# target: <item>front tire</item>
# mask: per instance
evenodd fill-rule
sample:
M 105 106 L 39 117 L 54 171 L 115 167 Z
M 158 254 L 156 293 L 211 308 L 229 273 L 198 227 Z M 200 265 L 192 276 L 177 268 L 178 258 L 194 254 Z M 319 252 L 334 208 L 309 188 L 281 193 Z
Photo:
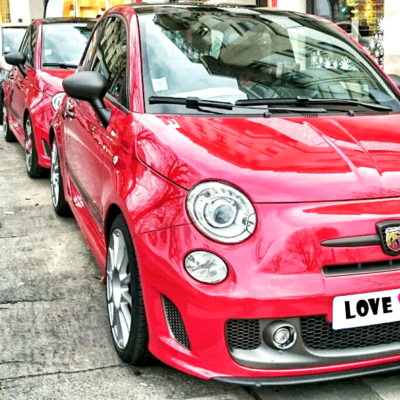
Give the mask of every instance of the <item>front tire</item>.
M 26 168 L 28 175 L 32 178 L 39 178 L 43 175 L 43 171 L 42 167 L 38 163 L 38 156 L 35 141 L 34 133 L 31 118 L 28 116 L 25 121 L 24 127 L 25 129 L 25 160 Z
M 70 209 L 68 204 L 65 199 L 63 183 L 62 174 L 61 172 L 59 154 L 56 139 L 54 139 L 52 145 L 51 159 L 50 182 L 52 201 L 53 207 L 57 215 L 65 217 L 70 215 Z
M 133 365 L 142 365 L 149 359 L 148 344 L 148 332 L 146 319 L 139 273 L 131 237 L 126 222 L 120 214 L 114 221 L 109 234 L 108 243 L 106 273 L 106 289 L 107 307 L 113 342 L 117 352 L 122 360 Z

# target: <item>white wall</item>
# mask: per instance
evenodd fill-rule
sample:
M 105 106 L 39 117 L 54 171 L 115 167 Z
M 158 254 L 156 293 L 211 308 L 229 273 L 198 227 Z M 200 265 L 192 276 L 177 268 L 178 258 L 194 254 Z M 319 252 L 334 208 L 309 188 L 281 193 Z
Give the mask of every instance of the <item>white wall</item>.
M 44 9 L 43 4 L 43 0 L 9 0 L 10 12 L 11 22 L 14 23 L 22 22 L 28 24 L 30 23 L 32 19 L 37 18 L 42 18 Z
M 30 18 L 32 19 L 43 18 L 44 7 L 43 4 L 43 0 L 30 0 Z
M 400 32 L 400 0 L 385 0 L 385 8 L 384 31 L 384 46 L 385 58 L 384 65 L 386 73 L 392 73 L 400 75 L 400 48 L 399 44 Z
M 31 21 L 30 14 L 30 9 L 29 0 L 9 0 L 11 22 L 14 23 L 22 22 L 24 23 L 28 23 Z
M 278 0 L 277 7 L 278 8 L 284 10 L 288 10 L 302 12 L 306 12 L 306 0 Z

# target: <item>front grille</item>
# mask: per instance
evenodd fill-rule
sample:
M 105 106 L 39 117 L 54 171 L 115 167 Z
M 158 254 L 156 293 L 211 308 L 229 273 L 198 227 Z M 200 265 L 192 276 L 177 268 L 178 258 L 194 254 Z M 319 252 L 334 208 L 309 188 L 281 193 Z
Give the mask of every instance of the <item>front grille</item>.
M 301 332 L 304 343 L 310 348 L 318 350 L 327 350 L 340 349 L 359 348 L 389 344 L 400 343 L 400 322 L 395 322 L 348 329 L 344 330 L 333 330 L 331 326 L 326 320 L 325 316 L 320 316 L 304 317 L 300 319 L 301 325 Z
M 327 276 L 334 276 L 354 274 L 371 273 L 383 272 L 400 269 L 400 259 L 390 259 L 390 260 L 374 262 L 359 263 L 347 264 L 329 265 L 323 267 L 323 274 Z
M 181 314 L 176 306 L 171 300 L 164 296 L 162 296 L 167 323 L 169 327 L 171 333 L 175 340 L 185 347 L 190 350 L 190 342 L 183 322 Z
M 237 319 L 233 320 L 229 320 L 226 325 L 226 333 L 227 337 L 228 345 L 231 350 L 239 349 L 244 350 L 253 350 L 259 347 L 261 344 L 260 323 L 258 319 Z

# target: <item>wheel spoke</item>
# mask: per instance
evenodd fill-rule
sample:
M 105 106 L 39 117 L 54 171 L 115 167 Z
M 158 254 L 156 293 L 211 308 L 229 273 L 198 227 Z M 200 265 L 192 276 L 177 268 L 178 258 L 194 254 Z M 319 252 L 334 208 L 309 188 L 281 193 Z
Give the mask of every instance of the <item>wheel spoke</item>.
M 129 292 L 129 288 L 127 287 L 122 289 L 121 290 L 121 294 L 123 302 L 123 304 L 129 304 L 129 306 L 132 306 L 132 300 L 131 296 Z
M 119 271 L 124 260 L 126 252 L 126 248 L 125 243 L 123 236 L 119 236 L 118 239 L 118 241 L 114 247 L 114 248 L 116 252 L 116 269 Z
M 122 345 L 125 346 L 129 338 L 130 324 L 131 323 L 130 316 L 129 309 L 126 316 L 125 314 L 122 307 L 119 311 L 119 315 L 120 327 L 122 338 L 121 336 L 122 341 Z M 127 317 L 128 314 L 129 316 L 130 317 Z
M 131 281 L 131 275 L 129 274 L 127 274 L 120 277 L 121 284 L 125 286 L 129 285 Z

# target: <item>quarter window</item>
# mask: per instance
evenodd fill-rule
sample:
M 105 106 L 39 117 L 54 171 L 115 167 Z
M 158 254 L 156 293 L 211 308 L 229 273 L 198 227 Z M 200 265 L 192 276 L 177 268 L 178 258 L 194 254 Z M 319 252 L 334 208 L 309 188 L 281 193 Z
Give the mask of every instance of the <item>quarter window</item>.
M 125 25 L 122 19 L 115 17 L 109 17 L 105 23 L 104 29 L 98 43 L 97 49 L 90 69 L 98 72 L 105 76 L 108 81 L 108 85 L 107 92 L 121 104 L 128 108 L 127 79 L 127 34 Z

